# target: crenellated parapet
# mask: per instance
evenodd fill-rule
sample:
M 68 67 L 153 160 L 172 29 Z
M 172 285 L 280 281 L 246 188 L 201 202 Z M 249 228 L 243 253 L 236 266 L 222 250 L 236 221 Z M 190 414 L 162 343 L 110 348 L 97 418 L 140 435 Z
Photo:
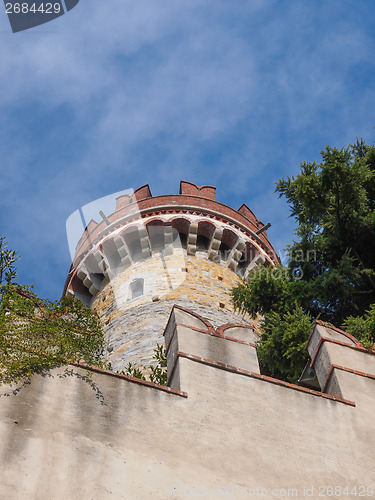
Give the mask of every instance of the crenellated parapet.
M 310 366 L 315 372 L 322 391 L 336 397 L 356 400 L 366 396 L 367 386 L 372 392 L 375 386 L 375 350 L 366 349 L 356 338 L 344 331 L 330 324 L 317 320 L 315 324 L 307 343 L 307 347 L 311 360 Z
M 99 223 L 91 220 L 77 245 L 76 252 L 66 289 L 85 295 L 88 300 L 99 292 L 101 282 L 112 279 L 113 275 L 124 270 L 134 262 L 148 258 L 155 253 L 162 251 L 173 252 L 173 244 L 177 236 L 188 255 L 194 255 L 198 252 L 207 254 L 207 258 L 229 268 L 241 277 L 246 277 L 250 269 L 257 264 L 271 265 L 278 262 L 278 258 L 268 239 L 266 231 L 257 234 L 264 226 L 245 204 L 237 211 L 216 201 L 214 187 L 206 186 L 199 188 L 193 183 L 182 181 L 179 195 L 152 196 L 148 185 L 139 188 L 131 195 L 124 195 L 117 198 L 115 211 Z

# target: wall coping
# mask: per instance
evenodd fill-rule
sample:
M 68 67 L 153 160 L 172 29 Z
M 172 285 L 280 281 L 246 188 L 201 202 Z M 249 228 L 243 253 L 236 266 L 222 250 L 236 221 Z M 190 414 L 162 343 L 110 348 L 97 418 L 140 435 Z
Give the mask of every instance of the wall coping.
M 69 365 L 89 370 L 94 372 L 113 377 L 124 380 L 129 382 L 134 383 L 152 388 L 166 393 L 175 395 L 180 396 L 184 398 L 188 398 L 188 394 L 186 392 L 171 388 L 167 386 L 161 385 L 148 381 L 142 380 L 138 378 L 119 373 L 109 370 L 100 368 L 96 366 L 83 363 L 70 362 Z
M 306 388 L 271 377 L 253 372 L 215 361 L 180 351 L 176 352 L 176 361 L 179 357 L 187 359 L 219 369 L 267 382 L 310 395 L 319 397 L 348 405 L 353 407 L 357 406 L 355 402 L 345 399 L 337 397 L 321 392 Z M 174 370 L 168 378 L 170 379 Z M 174 362 L 174 367 L 177 365 Z
M 350 334 L 339 328 L 328 322 L 316 319 L 315 321 L 307 341 L 305 347 L 307 349 L 313 334 L 317 325 L 320 326 L 331 329 L 338 333 L 343 335 L 356 344 L 356 346 L 363 347 L 363 346 L 360 342 L 360 341 Z
M 325 341 L 326 342 L 332 343 L 334 344 L 361 352 L 365 354 L 374 355 L 375 355 L 375 351 L 364 348 L 357 340 L 358 344 L 354 346 L 338 340 L 325 337 L 321 337 L 319 341 L 318 345 L 312 358 L 312 360 L 309 367 L 313 368 L 318 355 L 321 348 Z
M 249 346 L 255 348 L 257 347 L 255 343 L 242 340 L 229 336 L 225 335 L 224 331 L 228 329 L 237 327 L 241 328 L 245 328 L 254 332 L 254 328 L 248 325 L 236 323 L 229 323 L 221 325 L 216 328 L 206 319 L 197 313 L 189 309 L 183 307 L 179 305 L 175 304 L 172 309 L 167 325 L 168 325 L 173 313 L 174 309 L 178 309 L 191 315 L 195 317 L 201 321 L 207 326 L 207 330 L 201 329 L 200 328 L 185 324 L 176 322 L 171 336 L 169 340 L 168 345 L 166 345 L 166 353 L 168 353 L 169 348 L 173 338 L 176 332 L 176 327 L 183 327 L 208 335 L 223 339 L 224 340 L 238 343 Z
M 334 370 L 334 369 L 344 371 L 353 374 L 368 378 L 375 380 L 375 375 L 363 372 L 335 364 L 332 364 L 327 375 L 326 379 L 322 388 L 323 393 L 326 389 L 328 385 L 331 376 Z

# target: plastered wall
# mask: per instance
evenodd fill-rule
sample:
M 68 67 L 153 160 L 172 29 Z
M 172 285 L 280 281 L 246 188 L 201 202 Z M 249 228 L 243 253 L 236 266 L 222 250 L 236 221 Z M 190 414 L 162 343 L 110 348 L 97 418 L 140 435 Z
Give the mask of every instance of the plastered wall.
M 69 365 L 32 378 L 31 383 L 20 388 L 0 387 L 0 499 L 114 499 L 217 498 L 371 498 L 375 479 L 373 464 L 374 445 L 373 420 L 375 375 L 334 368 L 330 379 L 341 386 L 342 397 L 301 388 L 262 376 L 257 369 L 253 333 L 247 328 L 215 328 L 192 313 L 175 308 L 165 330 L 169 356 L 168 371 L 173 372 L 172 389 L 93 369 Z M 334 339 L 326 329 L 320 351 Z M 375 355 L 358 347 L 355 352 L 365 357 Z M 314 345 L 319 332 L 315 331 L 310 345 Z

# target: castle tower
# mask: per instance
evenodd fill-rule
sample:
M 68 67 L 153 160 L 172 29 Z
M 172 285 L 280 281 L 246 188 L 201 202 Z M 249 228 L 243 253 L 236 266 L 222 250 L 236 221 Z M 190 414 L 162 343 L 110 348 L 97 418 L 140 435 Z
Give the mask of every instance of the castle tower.
M 181 181 L 179 195 L 152 196 L 148 185 L 143 186 L 130 195 L 123 195 L 117 198 L 115 211 L 107 217 L 102 214 L 102 222 L 91 221 L 77 244 L 75 255 L 66 283 L 64 293 L 72 293 L 97 311 L 106 330 L 107 346 L 107 358 L 114 370 L 123 370 L 129 361 L 138 366 L 149 366 L 156 343 L 163 343 L 163 332 L 173 306 L 178 305 L 202 316 L 215 326 L 231 323 L 251 325 L 251 319 L 234 311 L 229 294 L 230 290 L 242 278 L 246 278 L 250 270 L 257 264 L 271 266 L 278 262 L 278 258 L 267 236 L 267 228 L 244 203 L 237 211 L 216 201 L 215 187 L 207 186 L 199 187 L 190 182 Z

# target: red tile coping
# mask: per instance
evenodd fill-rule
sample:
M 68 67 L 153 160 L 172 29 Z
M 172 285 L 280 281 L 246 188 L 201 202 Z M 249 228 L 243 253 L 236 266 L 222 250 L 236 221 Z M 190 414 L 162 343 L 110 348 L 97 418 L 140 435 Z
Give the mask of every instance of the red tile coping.
M 314 365 L 320 350 L 320 349 L 324 342 L 328 342 L 332 343 L 362 352 L 366 354 L 375 355 L 375 351 L 374 350 L 370 350 L 365 348 L 359 343 L 355 346 L 346 343 L 338 340 L 325 337 L 321 337 L 319 341 L 318 345 L 314 354 L 311 361 L 310 365 L 311 369 Z
M 247 325 L 241 324 L 232 324 L 228 323 L 220 326 L 215 329 L 213 325 L 207 320 L 198 314 L 190 310 L 178 305 L 174 305 L 173 308 L 178 309 L 184 312 L 188 313 L 202 321 L 206 326 L 207 330 L 202 329 L 181 323 L 176 323 L 168 345 L 166 347 L 166 352 L 168 352 L 171 342 L 175 334 L 176 328 L 178 326 L 187 328 L 201 333 L 206 334 L 220 338 L 224 340 L 235 342 L 246 345 L 256 348 L 256 344 L 251 342 L 247 342 L 236 338 L 224 335 L 224 331 L 231 328 L 235 327 L 239 327 L 248 329 L 253 331 L 253 328 Z
M 345 367 L 339 365 L 333 364 L 332 364 L 330 368 L 324 383 L 322 390 L 324 393 L 328 385 L 329 381 L 334 369 L 340 370 L 343 371 L 361 376 L 375 380 L 375 375 L 363 372 Z
M 343 330 L 339 328 L 328 322 L 325 322 L 321 320 L 316 320 L 315 323 L 320 325 L 331 329 L 345 336 L 354 342 L 356 343 L 354 344 L 362 345 L 359 341 L 359 340 L 355 338 L 355 337 Z
M 220 326 L 216 328 L 216 332 L 220 334 L 220 335 L 224 335 L 224 331 L 228 329 L 237 327 L 249 329 L 249 330 L 254 331 L 254 329 L 252 326 L 238 323 L 228 323 L 226 324 L 220 325 Z
M 171 394 L 177 395 L 185 398 L 189 397 L 187 393 L 176 389 L 173 389 L 167 386 L 156 384 L 152 382 L 139 379 L 135 377 L 128 376 L 123 374 L 114 372 L 110 370 L 103 369 L 95 366 L 84 363 L 80 363 L 70 362 L 69 364 L 73 366 L 79 367 L 85 369 L 102 374 L 107 375 L 121 379 L 126 380 L 130 382 L 135 383 L 146 386 Z
M 176 304 L 174 304 L 173 309 L 178 309 L 184 312 L 186 312 L 195 317 L 201 321 L 205 324 L 208 330 L 213 331 L 215 330 L 213 325 L 212 325 L 210 321 L 209 321 L 205 318 L 197 313 L 189 309 L 183 307 Z
M 271 383 L 305 393 L 342 403 L 355 407 L 356 403 L 352 401 L 330 395 L 317 391 L 299 386 L 264 375 L 256 373 L 243 369 L 222 363 L 220 363 L 183 352 L 179 351 L 176 354 L 176 358 L 181 357 L 220 369 L 260 380 L 267 381 Z
M 257 347 L 255 343 L 245 341 L 231 337 L 218 334 L 218 333 L 201 329 L 180 323 L 176 323 L 174 329 L 167 346 L 166 347 L 166 353 L 168 353 L 170 345 L 176 332 L 176 328 L 179 327 L 184 327 L 197 332 L 215 337 L 220 338 L 223 340 L 234 342 L 245 345 L 249 346 L 256 349 Z
M 355 346 L 363 347 L 359 340 L 350 334 L 328 322 L 327 322 L 320 320 L 315 320 L 313 327 L 311 331 L 305 347 L 307 348 L 308 345 L 314 332 L 316 325 L 320 325 L 324 327 L 329 328 L 343 335 L 352 341 L 357 345 Z
M 227 336 L 217 333 L 217 331 L 211 332 L 213 331 L 207 331 L 187 325 L 180 323 L 176 323 L 176 327 L 178 326 L 183 327 L 205 334 L 226 340 L 246 345 L 250 345 L 251 347 L 256 348 L 256 344 L 251 342 L 247 342 L 236 338 Z

